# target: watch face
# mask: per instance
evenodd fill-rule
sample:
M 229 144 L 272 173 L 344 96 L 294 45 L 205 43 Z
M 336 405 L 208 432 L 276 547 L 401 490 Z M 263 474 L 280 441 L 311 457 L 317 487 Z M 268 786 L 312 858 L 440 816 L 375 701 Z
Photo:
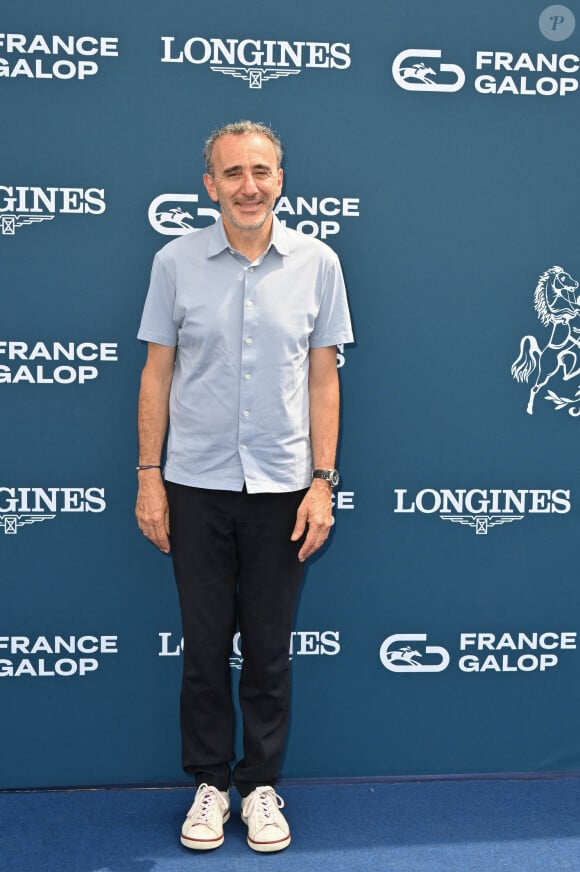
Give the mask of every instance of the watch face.
M 315 470 L 312 477 L 322 478 L 330 483 L 333 487 L 337 485 L 339 481 L 339 472 L 335 469 L 330 470 Z

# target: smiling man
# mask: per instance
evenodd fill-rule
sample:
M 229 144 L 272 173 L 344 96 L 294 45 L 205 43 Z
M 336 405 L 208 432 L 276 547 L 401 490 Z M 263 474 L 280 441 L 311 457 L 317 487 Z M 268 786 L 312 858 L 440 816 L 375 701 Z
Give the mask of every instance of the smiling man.
M 181 699 L 182 766 L 196 781 L 197 793 L 181 830 L 181 844 L 196 850 L 214 849 L 224 842 L 223 824 L 229 819 L 229 791 L 231 780 L 242 796 L 242 818 L 248 827 L 248 845 L 260 853 L 281 850 L 290 844 L 290 829 L 280 810 L 285 803 L 275 792 L 287 736 L 290 698 L 289 641 L 306 560 L 326 541 L 332 522 L 331 493 L 338 480 L 335 464 L 340 403 L 335 345 L 353 341 L 344 284 L 338 258 L 327 245 L 282 226 L 272 212 L 283 185 L 282 144 L 270 128 L 259 122 L 241 121 L 221 127 L 206 140 L 204 183 L 211 199 L 220 203 L 221 217 L 215 225 L 172 240 L 156 256 L 138 336 L 149 344 L 139 398 L 139 488 L 136 513 L 140 530 L 163 552 L 172 554 L 182 616 L 184 654 Z M 231 692 L 229 657 L 237 625 L 241 631 L 243 660 L 239 692 L 243 723 L 243 757 L 233 768 L 235 712 Z M 162 473 L 161 455 L 168 426 L 167 459 Z

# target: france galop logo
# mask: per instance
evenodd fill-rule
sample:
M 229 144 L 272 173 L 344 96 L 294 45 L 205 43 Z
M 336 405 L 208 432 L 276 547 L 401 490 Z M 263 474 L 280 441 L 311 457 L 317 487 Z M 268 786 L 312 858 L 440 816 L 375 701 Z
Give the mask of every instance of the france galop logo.
M 512 363 L 511 374 L 516 381 L 528 383 L 535 375 L 530 391 L 526 410 L 528 414 L 533 415 L 535 398 L 556 374 L 564 381 L 568 381 L 580 375 L 580 305 L 579 282 L 561 267 L 554 265 L 540 276 L 534 294 L 534 306 L 539 319 L 544 326 L 551 328 L 549 339 L 542 348 L 533 335 L 527 335 L 521 338 L 519 357 Z M 578 385 L 573 397 L 561 396 L 553 390 L 548 390 L 544 398 L 553 403 L 556 410 L 566 409 L 570 415 L 575 417 L 580 415 L 580 385 Z
M 437 62 L 442 56 L 442 50 L 420 49 L 408 49 L 399 53 L 395 58 L 392 65 L 392 73 L 394 80 L 402 89 L 410 91 L 455 92 L 461 89 L 465 83 L 465 72 L 459 65 Z M 442 81 L 436 81 L 438 74 L 442 74 Z M 427 64 L 424 58 L 430 59 Z

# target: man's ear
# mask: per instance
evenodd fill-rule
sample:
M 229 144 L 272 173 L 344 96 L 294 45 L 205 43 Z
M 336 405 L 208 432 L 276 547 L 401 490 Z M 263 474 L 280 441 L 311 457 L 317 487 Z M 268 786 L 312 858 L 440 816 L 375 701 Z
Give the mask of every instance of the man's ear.
M 211 174 L 205 172 L 203 179 L 204 185 L 210 197 L 214 202 L 218 202 L 219 199 L 215 185 L 214 180 Z

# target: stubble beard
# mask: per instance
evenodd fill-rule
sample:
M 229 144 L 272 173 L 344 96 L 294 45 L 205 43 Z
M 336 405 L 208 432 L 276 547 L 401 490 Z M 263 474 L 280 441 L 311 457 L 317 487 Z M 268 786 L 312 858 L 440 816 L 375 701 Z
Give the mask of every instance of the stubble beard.
M 266 209 L 263 215 L 253 222 L 249 223 L 241 221 L 225 203 L 221 202 L 220 204 L 222 212 L 227 218 L 230 223 L 237 229 L 241 231 L 255 231 L 261 229 L 267 221 L 272 213 L 274 204 L 265 202 Z

